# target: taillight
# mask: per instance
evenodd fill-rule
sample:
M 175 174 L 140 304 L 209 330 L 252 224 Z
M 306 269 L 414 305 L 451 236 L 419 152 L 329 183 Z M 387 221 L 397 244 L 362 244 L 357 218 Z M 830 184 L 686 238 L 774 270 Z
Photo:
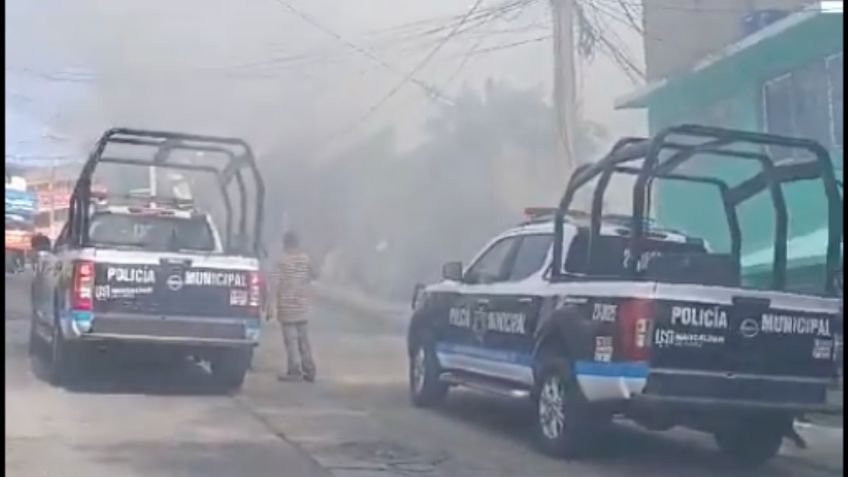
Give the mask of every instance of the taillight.
M 633 361 L 647 361 L 649 356 L 650 342 L 650 333 L 654 309 L 652 300 L 635 299 L 623 302 L 619 305 L 618 322 L 618 342 L 616 347 L 622 360 Z
M 72 276 L 73 284 L 71 292 L 71 306 L 73 310 L 86 311 L 92 311 L 92 303 L 94 283 L 94 263 L 89 261 L 78 261 L 74 263 L 73 278 Z
M 257 271 L 253 271 L 249 273 L 249 300 L 248 302 L 250 307 L 258 308 L 260 306 L 261 298 L 261 282 L 262 282 L 260 273 Z

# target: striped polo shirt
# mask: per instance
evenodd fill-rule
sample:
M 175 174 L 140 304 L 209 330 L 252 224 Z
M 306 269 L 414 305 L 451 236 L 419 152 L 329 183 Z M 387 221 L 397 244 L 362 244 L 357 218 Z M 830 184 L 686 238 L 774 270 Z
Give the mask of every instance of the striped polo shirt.
M 284 252 L 271 271 L 273 281 L 276 287 L 275 293 L 277 318 L 284 321 L 301 321 L 305 319 L 304 315 L 308 308 L 309 294 L 309 286 L 311 279 L 311 265 L 309 257 L 304 252 Z

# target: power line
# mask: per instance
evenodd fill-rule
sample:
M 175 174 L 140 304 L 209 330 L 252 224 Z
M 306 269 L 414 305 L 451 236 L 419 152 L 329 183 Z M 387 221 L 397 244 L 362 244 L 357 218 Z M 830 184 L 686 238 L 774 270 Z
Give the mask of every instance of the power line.
M 499 3 L 494 5 L 477 9 L 473 14 L 468 16 L 464 15 L 452 16 L 450 22 L 440 24 L 434 27 L 430 27 L 424 31 L 416 32 L 414 30 L 409 34 L 399 37 L 399 39 L 431 36 L 440 34 L 446 31 L 450 31 L 456 27 L 465 27 L 465 31 L 471 30 L 479 26 L 487 23 L 491 18 L 501 16 L 511 11 L 521 11 L 527 4 L 533 2 L 526 0 L 504 0 Z M 464 32 L 461 30 L 456 33 Z
M 399 73 L 397 69 L 374 54 L 370 51 L 348 40 L 339 34 L 325 26 L 307 14 L 296 8 L 285 0 L 274 0 L 279 4 L 304 21 L 319 30 L 332 37 L 349 48 L 370 59 L 388 70 Z M 414 77 L 405 78 L 405 80 L 412 82 L 423 89 L 427 94 L 428 98 L 437 98 L 442 99 L 447 98 L 440 91 L 432 86 Z
M 591 0 L 586 2 L 579 2 L 575 5 L 576 9 L 579 35 L 579 48 L 584 56 L 590 59 L 595 51 L 604 51 L 622 70 L 632 82 L 637 83 L 645 79 L 645 73 L 636 65 L 626 44 L 609 25 L 606 20 L 612 19 L 632 28 L 625 19 L 616 12 L 611 11 L 611 7 L 602 7 L 600 2 Z M 589 12 L 593 13 L 591 19 Z
M 553 39 L 551 34 L 541 36 L 519 41 L 494 46 L 482 49 L 479 49 L 469 56 L 474 56 L 488 54 L 510 49 L 521 46 L 547 41 Z
M 730 13 L 750 13 L 752 10 L 746 7 L 716 6 L 699 6 L 677 5 L 671 0 L 667 0 L 662 4 L 651 3 L 651 9 L 671 11 L 680 11 L 698 13 L 696 12 L 717 13 L 723 12 Z M 616 0 L 617 3 L 637 8 L 644 8 L 644 4 L 640 1 L 624 0 Z M 791 4 L 794 9 L 799 5 Z M 787 7 L 783 9 L 789 10 Z
M 491 29 L 480 36 L 463 57 L 460 63 L 454 72 L 449 76 L 444 85 L 444 88 L 448 86 L 456 79 L 472 57 L 478 52 L 480 47 L 489 36 L 494 33 Z M 516 20 L 528 5 L 533 3 L 537 0 L 531 0 L 521 5 L 522 6 L 511 20 Z M 490 19 L 493 21 L 503 17 L 507 13 L 503 12 Z
M 431 39 L 435 35 L 452 27 L 461 26 L 456 36 L 464 34 L 496 18 L 503 17 L 513 11 L 519 16 L 523 8 L 537 0 L 504 0 L 494 5 L 480 8 L 461 25 L 459 21 L 453 21 L 454 17 L 461 20 L 463 15 L 450 17 L 451 23 L 434 27 L 429 26 L 440 20 L 422 20 L 412 24 L 428 26 L 429 30 L 422 32 L 413 31 L 400 37 L 385 38 L 367 47 L 345 39 L 320 23 L 312 17 L 297 9 L 297 11 L 311 20 L 311 25 L 318 24 L 326 34 L 332 35 L 335 39 L 359 54 L 364 55 L 382 67 L 403 75 L 403 72 L 376 55 L 375 50 L 395 50 L 400 54 L 408 54 L 432 47 L 440 38 Z M 218 66 L 201 69 L 218 71 L 236 70 L 225 74 L 234 78 L 257 79 L 274 79 L 277 71 L 295 69 L 301 73 L 305 64 L 321 65 L 327 63 L 332 63 L 345 57 L 337 53 L 329 52 L 314 53 L 307 52 L 280 56 L 223 67 Z M 411 79 L 428 94 L 428 98 L 443 101 L 447 100 L 446 95 L 433 85 L 418 78 Z M 520 33 L 519 29 L 493 33 L 503 34 Z M 538 25 L 529 25 L 522 29 L 538 29 Z M 273 70 L 261 71 L 271 67 Z M 286 4 L 290 7 L 295 8 L 290 4 Z M 398 30 L 399 27 L 389 31 Z M 244 70 L 255 70 L 250 72 Z
M 427 19 L 419 20 L 372 32 L 373 34 L 390 33 L 401 31 L 405 29 L 412 30 L 416 27 L 423 25 L 434 24 L 440 24 L 444 25 L 446 21 L 459 21 L 463 18 L 464 14 L 441 16 Z M 477 15 L 483 15 L 489 13 L 500 11 L 506 11 L 513 8 L 517 5 L 522 4 L 522 0 L 506 0 L 498 4 L 491 6 L 477 9 Z M 474 18 L 469 16 L 469 19 Z
M 416 74 L 427 65 L 430 61 L 441 49 L 446 43 L 456 35 L 460 28 L 465 24 L 461 19 L 447 35 L 443 37 L 439 43 L 400 81 L 381 98 L 370 107 L 356 120 L 336 133 L 331 135 L 328 139 L 324 141 L 320 147 L 324 147 L 334 140 L 347 134 L 355 129 L 375 113 L 401 90 L 406 83 Z M 481 4 L 483 0 L 476 0 L 475 2 L 462 18 L 466 19 L 471 16 Z

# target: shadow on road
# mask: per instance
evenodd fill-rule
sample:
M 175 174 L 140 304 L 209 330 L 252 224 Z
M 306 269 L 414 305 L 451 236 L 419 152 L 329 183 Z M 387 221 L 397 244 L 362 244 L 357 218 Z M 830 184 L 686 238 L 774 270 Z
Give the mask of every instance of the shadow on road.
M 795 474 L 784 457 L 778 457 L 761 468 L 754 471 L 740 470 L 723 458 L 708 435 L 692 431 L 650 432 L 625 422 L 614 422 L 600 434 L 597 449 L 584 458 L 585 463 L 592 466 L 595 475 L 636 475 L 640 473 L 652 476 L 660 467 L 665 475 L 789 476 Z M 421 413 L 431 413 L 455 423 L 472 426 L 479 432 L 503 437 L 517 447 L 522 447 L 529 453 L 539 454 L 533 443 L 533 408 L 529 401 L 507 399 L 481 395 L 467 390 L 453 389 L 444 404 L 437 408 L 416 410 Z M 380 385 L 346 385 L 344 391 L 346 396 L 364 404 L 386 409 L 390 407 L 410 406 L 406 386 L 401 383 Z
M 612 475 L 627 471 L 637 474 L 640 468 L 648 472 L 662 467 L 668 475 L 684 475 L 696 468 L 709 474 L 750 476 L 767 475 L 790 475 L 775 469 L 778 458 L 755 471 L 747 471 L 736 468 L 721 456 L 716 448 L 705 444 L 713 442 L 710 436 L 696 436 L 695 432 L 672 434 L 646 431 L 629 424 L 615 422 L 606 427 L 599 437 L 597 448 L 586 457 L 596 469 L 608 469 Z M 436 411 L 452 420 L 465 422 L 490 432 L 497 433 L 515 441 L 516 445 L 527 446 L 529 452 L 534 452 L 532 427 L 533 409 L 529 402 L 485 397 L 469 392 L 452 392 L 446 403 Z
M 206 369 L 200 364 L 186 360 L 181 362 L 168 364 L 149 362 L 142 362 L 117 355 L 102 353 L 92 353 L 84 362 L 81 373 L 69 383 L 63 386 L 68 392 L 95 394 L 124 394 L 170 396 L 180 395 L 185 396 L 207 396 L 224 394 L 215 385 Z M 38 379 L 48 383 L 48 363 L 44 357 L 35 356 L 30 359 L 31 370 Z

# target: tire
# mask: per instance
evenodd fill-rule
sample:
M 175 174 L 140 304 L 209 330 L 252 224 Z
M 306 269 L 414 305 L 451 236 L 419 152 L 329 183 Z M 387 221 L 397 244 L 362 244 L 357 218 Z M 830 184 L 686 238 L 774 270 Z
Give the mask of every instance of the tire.
M 224 392 L 236 392 L 242 388 L 246 374 L 250 364 L 251 354 L 252 349 L 225 349 L 216 353 L 210 361 L 210 366 L 213 380 L 216 386 L 216 388 Z
M 37 357 L 44 348 L 44 343 L 40 336 L 36 333 L 36 324 L 34 316 L 30 321 L 30 325 L 28 341 L 28 353 L 30 357 Z
M 714 432 L 714 438 L 719 449 L 722 453 L 734 466 L 746 469 L 753 469 L 762 465 L 775 456 L 779 451 L 788 426 L 792 426 L 792 419 L 784 416 L 765 416 L 738 420 L 722 427 Z
M 253 361 L 254 357 L 254 348 L 252 347 L 248 350 L 247 355 L 247 370 L 250 371 L 254 369 Z
M 600 428 L 600 420 L 595 419 L 594 413 L 582 393 L 573 375 L 568 361 L 563 358 L 545 358 L 539 365 L 537 375 L 537 386 L 533 393 L 535 409 L 534 418 L 534 433 L 538 446 L 544 454 L 555 457 L 570 459 L 584 456 L 591 447 Z
M 409 362 L 409 386 L 411 401 L 415 407 L 433 407 L 443 402 L 447 395 L 449 388 L 447 384 L 440 381 L 441 368 L 436 356 L 432 340 L 422 340 L 415 345 L 410 355 Z
M 54 322 L 52 333 L 52 338 L 49 349 L 50 351 L 49 356 L 48 379 L 54 386 L 61 386 L 72 384 L 79 375 L 80 363 L 81 356 L 79 347 L 77 344 L 69 342 L 65 339 L 57 318 Z
M 46 347 L 46 343 L 37 332 L 37 327 L 39 320 L 35 298 L 35 283 L 31 284 L 30 298 L 31 308 L 30 325 L 28 343 L 28 350 L 29 356 L 33 357 L 39 355 Z

